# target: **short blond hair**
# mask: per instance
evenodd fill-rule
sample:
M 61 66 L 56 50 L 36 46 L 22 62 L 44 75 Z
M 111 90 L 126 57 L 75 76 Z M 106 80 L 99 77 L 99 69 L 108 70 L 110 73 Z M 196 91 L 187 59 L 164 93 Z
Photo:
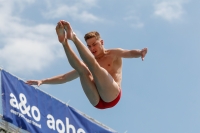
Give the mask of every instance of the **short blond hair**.
M 96 31 L 93 31 L 86 33 L 84 37 L 85 41 L 86 41 L 91 38 L 96 37 L 96 39 L 100 39 L 101 38 L 99 33 Z

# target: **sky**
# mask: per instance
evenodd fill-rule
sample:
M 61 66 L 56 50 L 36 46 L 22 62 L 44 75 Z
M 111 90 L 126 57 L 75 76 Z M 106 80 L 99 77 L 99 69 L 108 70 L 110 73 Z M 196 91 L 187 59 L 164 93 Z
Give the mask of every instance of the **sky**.
M 65 73 L 73 70 L 68 61 L 65 55 L 62 45 L 58 42 L 55 30 L 55 26 L 59 20 L 64 20 L 69 21 L 78 37 L 85 43 L 83 36 L 88 32 L 94 30 L 99 31 L 104 42 L 105 48 L 141 49 L 147 46 L 148 52 L 143 62 L 140 58 L 123 59 L 122 97 L 119 102 L 115 107 L 104 110 L 97 109 L 92 106 L 83 92 L 79 79 L 64 84 L 54 85 L 43 85 L 38 87 L 43 91 L 79 110 L 120 133 L 200 133 L 200 74 L 199 70 L 200 66 L 200 24 L 200 0 L 194 0 L 125 0 L 121 1 L 109 0 L 105 1 L 101 0 L 59 0 L 55 1 L 51 0 L 0 0 L 0 67 L 25 80 L 34 79 L 43 79 Z M 80 57 L 73 43 L 69 42 L 75 52 Z

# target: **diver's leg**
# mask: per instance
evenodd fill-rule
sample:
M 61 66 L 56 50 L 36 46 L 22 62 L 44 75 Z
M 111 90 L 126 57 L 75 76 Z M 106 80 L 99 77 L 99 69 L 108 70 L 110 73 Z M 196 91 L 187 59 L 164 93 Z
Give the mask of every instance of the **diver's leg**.
M 70 64 L 78 73 L 80 78 L 81 84 L 85 93 L 89 100 L 92 105 L 94 106 L 98 104 L 100 97 L 95 84 L 93 80 L 92 74 L 90 72 L 86 65 L 81 61 L 78 58 L 68 43 L 67 39 L 66 38 L 64 42 L 63 39 L 64 37 L 65 39 L 65 34 L 59 34 L 61 30 L 62 26 L 57 25 L 56 29 L 59 40 L 60 42 L 60 39 L 62 43 L 67 57 Z
M 67 32 L 67 38 L 73 41 L 76 46 L 79 53 L 85 64 L 86 64 L 93 76 L 95 84 L 101 97 L 104 101 L 109 102 L 115 99 L 118 95 L 120 91 L 119 85 L 115 82 L 111 75 L 103 68 L 100 66 L 92 54 L 89 50 L 78 38 L 74 33 L 69 23 L 64 21 L 63 22 L 63 23 Z

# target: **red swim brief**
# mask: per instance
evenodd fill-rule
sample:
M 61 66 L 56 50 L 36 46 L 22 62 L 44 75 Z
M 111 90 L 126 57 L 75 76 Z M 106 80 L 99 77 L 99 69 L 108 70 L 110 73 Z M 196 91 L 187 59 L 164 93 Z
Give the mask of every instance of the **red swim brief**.
M 120 91 L 117 97 L 116 96 L 116 100 L 115 98 L 114 100 L 110 102 L 106 102 L 101 99 L 101 96 L 99 102 L 95 107 L 99 109 L 103 109 L 110 108 L 116 105 L 119 101 L 121 97 L 121 88 Z

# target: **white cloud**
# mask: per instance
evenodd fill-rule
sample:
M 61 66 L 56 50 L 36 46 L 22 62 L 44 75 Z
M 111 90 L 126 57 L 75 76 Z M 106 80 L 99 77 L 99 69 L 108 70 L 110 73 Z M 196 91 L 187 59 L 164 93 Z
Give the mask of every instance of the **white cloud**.
M 57 3 L 53 6 L 48 9 L 48 11 L 46 11 L 43 13 L 44 17 L 49 18 L 63 18 L 70 17 L 75 20 L 77 20 L 83 22 L 91 23 L 101 21 L 103 21 L 103 19 L 98 17 L 91 13 L 87 11 L 89 8 L 97 6 L 96 3 L 98 1 L 94 0 L 85 0 L 80 2 L 80 1 L 76 3 L 76 2 L 71 5 L 72 4 L 65 5 Z M 83 5 L 87 5 L 88 6 L 83 6 Z
M 44 45 L 39 42 L 36 41 L 34 42 L 28 39 L 24 39 L 16 38 L 17 39 L 10 40 L 10 43 L 4 46 L 3 49 L 0 50 L 1 61 L 2 61 L 4 66 L 6 66 L 6 69 L 16 72 L 24 72 L 25 69 L 27 73 L 33 70 L 40 70 L 48 65 L 54 58 L 52 54 L 52 52 L 48 47 L 47 45 Z
M 80 6 L 78 7 L 85 7 L 83 5 L 88 5 L 86 7 L 88 8 L 92 7 L 96 7 L 97 5 L 98 0 L 80 0 L 82 1 L 78 0 L 79 1 L 75 4 L 78 5 Z
M 51 9 L 49 9 L 50 11 L 44 13 L 45 17 L 50 18 L 58 18 L 66 16 L 66 15 L 71 16 L 73 15 L 71 14 L 76 14 L 77 13 L 79 9 L 75 6 L 62 5 L 58 5 L 60 6 L 57 6 L 57 8 Z
M 59 52 L 63 49 L 62 48 L 57 40 L 55 29 L 55 25 L 47 24 L 35 24 L 28 20 L 23 19 L 15 15 L 16 11 L 14 4 L 18 1 L 12 2 L 8 1 L 7 4 L 0 4 L 0 14 L 1 18 L 0 25 L 0 43 L 1 41 L 0 48 L 0 66 L 10 71 L 20 73 L 24 73 L 24 70 L 26 70 L 26 74 L 31 73 L 35 71 L 39 71 L 50 65 L 56 58 L 65 56 L 63 52 Z M 21 4 L 22 0 L 21 2 L 16 4 Z M 31 3 L 32 1 L 27 0 Z
M 21 12 L 28 4 L 32 4 L 36 1 L 34 0 L 19 0 L 21 1 L 13 0 L 0 0 L 0 11 L 2 11 L 6 11 L 2 13 L 2 12 L 1 13 L 1 15 L 5 15 L 3 16 L 10 14 L 15 6 L 16 9 L 14 13 L 16 13 Z
M 182 17 L 185 12 L 182 5 L 185 2 L 180 0 L 175 0 L 173 1 L 163 1 L 154 5 L 155 9 L 154 14 L 155 15 L 164 19 L 171 22 L 175 20 L 179 20 L 183 18 Z
M 134 28 L 143 28 L 144 27 L 144 23 L 142 22 L 138 16 L 137 17 L 134 11 L 130 11 L 132 12 L 129 12 L 129 16 L 124 17 L 124 20 L 130 23 L 130 26 Z
M 86 11 L 81 12 L 79 15 L 75 15 L 77 20 L 78 18 L 84 22 L 89 22 L 93 23 L 94 22 L 101 21 L 103 20 L 90 13 Z

